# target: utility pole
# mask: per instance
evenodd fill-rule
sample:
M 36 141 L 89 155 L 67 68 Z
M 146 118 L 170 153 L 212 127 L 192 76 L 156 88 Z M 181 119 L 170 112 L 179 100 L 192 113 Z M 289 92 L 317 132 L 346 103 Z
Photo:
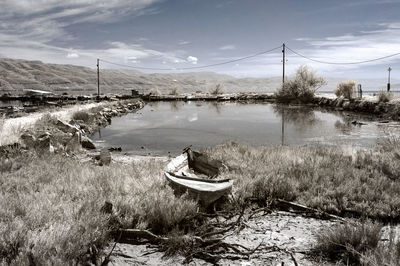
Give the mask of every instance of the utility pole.
M 390 66 L 388 69 L 388 75 L 389 73 L 388 77 L 387 92 L 391 91 L 390 90 L 390 73 L 392 69 Z
M 99 59 L 97 59 L 97 79 L 98 95 L 97 94 L 98 101 L 100 98 L 100 86 L 99 75 L 100 77 L 99 72 Z
M 282 107 L 282 113 L 281 128 L 281 144 L 283 147 L 284 143 L 284 137 L 285 135 L 284 131 L 285 125 L 284 127 L 285 114 L 285 110 L 283 106 Z
M 286 62 L 285 55 L 285 43 L 283 43 L 282 48 L 282 54 L 283 58 L 282 59 L 283 67 L 282 82 L 282 86 L 285 82 L 285 60 Z M 284 143 L 284 108 L 282 105 L 282 116 L 281 133 L 281 144 L 283 147 Z
M 282 82 L 284 85 L 285 79 L 285 43 L 283 43 L 282 48 L 282 53 L 283 57 L 282 61 L 283 65 L 283 71 Z

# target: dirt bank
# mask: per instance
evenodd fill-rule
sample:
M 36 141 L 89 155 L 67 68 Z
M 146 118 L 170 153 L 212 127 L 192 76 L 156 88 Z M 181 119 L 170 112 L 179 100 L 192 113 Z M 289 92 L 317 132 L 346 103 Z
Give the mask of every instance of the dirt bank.
M 219 261 L 218 265 L 295 265 L 295 261 L 300 265 L 336 265 L 332 263 L 315 260 L 306 255 L 315 243 L 315 235 L 322 229 L 331 227 L 340 222 L 309 218 L 288 212 L 277 211 L 272 213 L 266 214 L 260 213 L 259 215 L 252 217 L 244 222 L 244 228 L 240 228 L 236 227 L 224 234 L 225 241 L 229 243 L 242 245 L 253 249 L 260 245 L 265 247 L 249 255 L 248 259 L 235 259 L 233 253 L 231 258 L 226 254 L 227 258 Z M 164 253 L 157 251 L 156 247 L 149 245 L 132 245 L 120 243 L 116 245 L 111 257 L 111 262 L 115 265 L 184 265 L 185 258 L 181 256 L 165 257 Z M 199 259 L 194 259 L 189 265 L 213 265 Z M 114 246 L 110 244 L 109 251 Z

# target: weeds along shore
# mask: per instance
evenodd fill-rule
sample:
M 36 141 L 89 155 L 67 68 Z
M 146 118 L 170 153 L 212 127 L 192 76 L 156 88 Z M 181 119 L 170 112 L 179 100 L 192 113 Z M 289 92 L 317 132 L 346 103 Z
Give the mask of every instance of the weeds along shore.
M 0 204 L 0 264 L 8 265 L 77 264 L 91 263 L 98 265 L 106 261 L 107 255 L 104 249 L 110 242 L 119 240 L 123 229 L 135 229 L 149 234 L 156 239 L 160 249 L 167 255 L 181 254 L 188 260 L 196 256 L 216 263 L 222 254 L 210 255 L 214 247 L 233 250 L 244 258 L 252 252 L 239 245 L 234 246 L 217 237 L 238 225 L 243 216 L 251 217 L 252 209 L 272 210 L 280 208 L 279 201 L 284 200 L 299 203 L 324 213 L 353 218 L 351 223 L 322 231 L 310 253 L 323 259 L 371 265 L 397 263 L 400 256 L 399 241 L 394 239 L 387 245 L 379 244 L 381 223 L 397 223 L 400 219 L 400 140 L 392 138 L 368 149 L 356 150 L 350 147 L 340 147 L 319 145 L 298 147 L 278 146 L 254 147 L 231 142 L 205 149 L 206 153 L 213 158 L 223 161 L 228 167 L 221 177 L 234 179 L 234 188 L 230 200 L 218 204 L 216 213 L 200 210 L 197 202 L 185 195 L 177 197 L 169 186 L 163 174 L 165 163 L 152 159 L 126 164 L 115 162 L 101 166 L 90 161 L 80 161 L 76 155 L 82 153 L 80 144 L 72 141 L 75 133 L 67 132 L 70 128 L 51 115 L 45 115 L 29 128 L 35 143 L 30 145 L 29 139 L 22 139 L 21 144 L 3 147 L 0 154 L 0 201 L 7 204 Z M 68 124 L 88 134 L 100 126 L 107 124 L 107 118 L 129 111 L 128 102 L 96 107 L 87 111 L 80 110 L 73 113 Z M 216 223 L 209 218 L 219 215 L 231 223 Z M 141 106 L 129 102 L 132 111 Z M 368 218 L 374 222 L 363 222 Z

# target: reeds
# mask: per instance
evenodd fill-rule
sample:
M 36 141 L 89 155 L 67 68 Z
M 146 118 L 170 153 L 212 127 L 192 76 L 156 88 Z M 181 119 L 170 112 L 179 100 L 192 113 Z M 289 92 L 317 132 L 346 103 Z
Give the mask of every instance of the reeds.
M 158 233 L 164 233 L 179 227 L 185 220 L 196 212 L 197 203 L 185 198 L 176 198 L 162 176 L 162 164 L 153 160 L 128 166 L 115 164 L 105 167 L 94 166 L 89 163 L 80 163 L 73 159 L 57 155 L 45 158 L 38 158 L 33 155 L 27 156 L 22 155 L 13 160 L 19 160 L 23 166 L 18 170 L 3 172 L 0 176 L 1 191 L 0 201 L 7 204 L 0 204 L 0 264 L 28 265 L 32 259 L 36 265 L 51 264 L 68 264 L 83 263 L 89 260 L 88 250 L 100 250 L 110 240 L 110 232 L 115 226 L 115 219 L 121 228 L 131 228 L 150 229 Z M 106 200 L 114 205 L 112 214 L 104 214 L 100 210 Z M 114 225 L 109 223 L 112 219 Z
M 367 216 L 379 219 L 389 220 L 400 218 L 400 202 L 398 198 L 400 191 L 400 184 L 398 180 L 400 165 L 400 141 L 392 140 L 390 145 L 384 143 L 371 150 L 361 151 L 353 150 L 347 151 L 341 147 L 323 146 L 288 147 L 276 146 L 254 147 L 232 143 L 228 143 L 206 150 L 213 158 L 221 160 L 229 167 L 230 171 L 224 174 L 226 178 L 231 178 L 235 179 L 234 194 L 237 199 L 255 198 L 261 201 L 267 201 L 271 202 L 279 198 L 289 200 L 293 200 L 305 205 L 335 214 L 349 213 L 358 216 Z

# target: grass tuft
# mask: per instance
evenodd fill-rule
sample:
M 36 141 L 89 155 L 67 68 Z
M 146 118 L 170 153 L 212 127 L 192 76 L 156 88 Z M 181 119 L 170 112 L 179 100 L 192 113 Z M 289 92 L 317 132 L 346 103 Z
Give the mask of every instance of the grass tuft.
M 175 87 L 172 89 L 171 90 L 169 94 L 172 95 L 177 96 L 181 94 L 182 92 L 182 91 L 179 87 Z
M 346 224 L 337 226 L 333 229 L 322 232 L 317 235 L 317 244 L 314 249 L 315 252 L 331 260 L 360 265 L 364 253 L 376 249 L 381 238 L 381 233 L 382 225 L 370 222 L 366 222 L 359 225 Z
M 378 93 L 378 102 L 389 102 L 392 98 L 392 94 L 390 92 L 386 92 L 382 91 Z

